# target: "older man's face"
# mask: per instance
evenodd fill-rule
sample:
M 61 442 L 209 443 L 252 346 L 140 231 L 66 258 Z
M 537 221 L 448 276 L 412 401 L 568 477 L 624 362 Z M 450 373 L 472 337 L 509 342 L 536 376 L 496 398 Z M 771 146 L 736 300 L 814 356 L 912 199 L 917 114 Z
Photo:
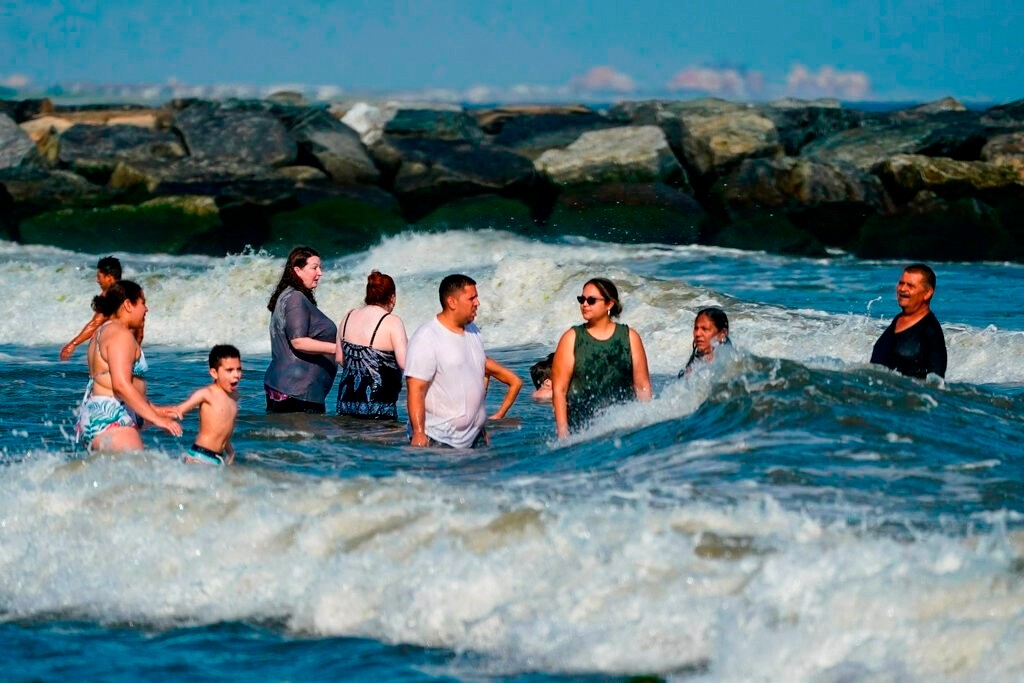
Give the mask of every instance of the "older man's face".
M 921 273 L 904 271 L 896 287 L 897 303 L 904 314 L 912 314 L 918 312 L 923 306 L 928 305 L 935 291 L 930 287 Z

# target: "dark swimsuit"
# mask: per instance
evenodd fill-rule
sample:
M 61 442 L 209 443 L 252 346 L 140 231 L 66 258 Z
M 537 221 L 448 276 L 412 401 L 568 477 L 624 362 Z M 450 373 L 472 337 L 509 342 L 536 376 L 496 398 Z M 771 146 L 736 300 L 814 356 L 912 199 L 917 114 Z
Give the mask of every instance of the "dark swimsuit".
M 402 386 L 402 372 L 398 365 L 394 351 L 385 351 L 371 347 L 382 321 L 391 313 L 385 313 L 378 322 L 372 333 L 369 345 L 365 346 L 343 341 L 347 326 L 348 314 L 343 324 L 342 336 L 343 364 L 340 373 L 336 414 L 375 419 L 397 419 L 396 403 Z

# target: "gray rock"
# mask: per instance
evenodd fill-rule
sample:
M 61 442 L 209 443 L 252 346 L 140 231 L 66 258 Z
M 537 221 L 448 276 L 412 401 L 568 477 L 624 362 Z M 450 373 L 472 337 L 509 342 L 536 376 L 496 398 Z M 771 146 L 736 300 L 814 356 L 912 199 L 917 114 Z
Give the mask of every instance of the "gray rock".
M 1024 179 L 1018 171 L 1012 167 L 983 162 L 970 162 L 918 155 L 896 155 L 883 161 L 874 168 L 874 172 L 880 177 L 895 197 L 912 197 L 925 189 L 945 198 L 954 198 L 974 196 L 984 192 L 996 190 L 1013 190 L 1024 192 Z
M 1016 168 L 1024 173 L 1024 132 L 1015 132 L 995 136 L 986 142 L 981 152 L 981 160 L 1000 165 L 1011 166 Z
M 544 152 L 535 162 L 535 167 L 554 182 L 563 185 L 609 182 L 679 181 L 685 179 L 685 173 L 669 147 L 663 131 L 657 126 L 627 126 L 587 132 L 563 150 L 555 149 Z
M 485 193 L 497 192 L 506 196 L 524 196 L 536 181 L 537 175 L 532 163 L 523 157 L 502 149 L 471 144 L 419 139 L 390 140 L 384 149 L 398 158 L 392 189 L 410 216 L 418 217 L 455 198 Z M 375 153 L 381 150 L 379 146 L 374 148 Z
M 398 138 L 422 138 L 447 141 L 478 142 L 483 139 L 483 134 L 473 117 L 469 116 L 465 111 L 448 107 L 426 108 L 413 108 L 403 107 L 395 110 L 394 114 L 385 122 L 383 131 L 385 135 Z
M 240 101 L 222 103 L 194 102 L 174 114 L 174 126 L 181 132 L 191 157 L 202 160 L 273 166 L 289 165 L 296 160 L 298 149 L 296 142 L 290 138 L 283 124 L 266 109 L 270 103 Z
M 784 106 L 772 105 L 762 108 L 761 112 L 774 123 L 779 139 L 787 155 L 794 156 L 800 153 L 801 149 L 812 142 L 860 126 L 865 119 L 862 113 L 837 106 L 797 106 L 790 104 Z
M 42 143 L 47 150 L 48 160 L 52 163 L 70 167 L 78 173 L 105 182 L 120 160 L 133 160 L 171 161 L 185 156 L 185 150 L 179 138 L 171 131 L 153 129 L 130 125 L 96 125 L 76 124 Z
M 884 125 L 869 125 L 839 133 L 811 143 L 802 149 L 800 153 L 801 157 L 835 166 L 852 165 L 863 170 L 869 170 L 878 163 L 895 154 L 914 154 L 926 149 L 937 127 L 929 123 L 916 123 L 896 127 Z
M 677 244 L 690 244 L 698 241 L 701 227 L 707 217 L 706 212 L 692 196 L 676 188 L 660 183 L 610 183 L 599 185 L 585 185 L 565 187 L 559 192 L 554 208 L 541 231 L 554 235 L 573 234 L 602 240 L 637 243 L 654 242 Z
M 273 110 L 298 145 L 300 159 L 308 159 L 320 167 L 337 183 L 359 183 L 372 184 L 379 181 L 380 173 L 367 152 L 357 132 L 350 128 L 325 110 L 318 108 L 278 107 Z
M 131 160 L 119 162 L 110 178 L 109 186 L 117 190 L 141 190 L 153 196 L 172 195 L 183 195 L 273 197 L 282 193 L 287 193 L 294 189 L 295 181 L 274 169 L 242 163 L 185 158 L 169 163 L 164 163 L 148 160 Z
M 0 169 L 4 169 L 19 166 L 28 161 L 38 159 L 37 147 L 24 131 L 10 117 L 0 113 Z
M 592 111 L 567 113 L 549 113 L 509 117 L 503 121 L 493 140 L 494 144 L 510 149 L 534 161 L 547 150 L 565 148 L 577 140 L 586 132 L 617 127 L 618 123 Z M 498 123 L 492 123 L 492 129 L 498 127 Z

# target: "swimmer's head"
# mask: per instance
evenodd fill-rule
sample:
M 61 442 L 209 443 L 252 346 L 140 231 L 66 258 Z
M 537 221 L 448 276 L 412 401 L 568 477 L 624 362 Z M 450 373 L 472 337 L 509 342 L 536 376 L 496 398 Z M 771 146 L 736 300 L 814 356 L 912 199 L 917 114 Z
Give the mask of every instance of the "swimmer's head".
M 550 353 L 547 357 L 532 365 L 529 370 L 534 386 L 539 389 L 545 382 L 550 380 L 551 370 L 553 362 L 554 353 Z
M 231 393 L 236 391 L 242 375 L 241 355 L 238 349 L 232 345 L 221 344 L 213 346 L 209 355 L 209 373 L 215 384 L 225 391 Z
M 693 329 L 693 347 L 695 356 L 703 356 L 712 354 L 715 345 L 729 343 L 729 323 L 727 315 L 722 309 L 715 307 L 709 307 L 699 310 L 695 318 Z
M 376 305 L 386 308 L 393 303 L 396 293 L 395 281 L 389 275 L 373 270 L 369 275 L 367 279 L 365 302 L 368 305 Z
M 618 317 L 621 313 L 623 309 L 616 285 L 610 280 L 606 278 L 592 278 L 583 285 L 585 289 L 588 285 L 596 288 L 605 302 L 610 302 L 613 304 L 607 314 L 611 317 Z

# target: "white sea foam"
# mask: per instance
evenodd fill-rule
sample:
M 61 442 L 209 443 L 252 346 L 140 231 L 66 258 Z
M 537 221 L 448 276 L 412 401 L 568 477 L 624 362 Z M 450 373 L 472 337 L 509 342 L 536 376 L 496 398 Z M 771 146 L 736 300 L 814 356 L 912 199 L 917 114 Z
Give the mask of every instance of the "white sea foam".
M 708 680 L 1015 680 L 1024 663 L 1021 647 L 1024 589 L 1011 567 L 1024 549 L 1020 540 L 998 530 L 968 539 L 923 533 L 912 542 L 891 540 L 839 524 L 828 526 L 760 497 L 729 508 L 694 501 L 670 509 L 598 494 L 575 502 L 524 489 L 450 485 L 406 475 L 385 479 L 321 479 L 241 467 L 222 470 L 183 465 L 158 454 L 100 457 L 74 463 L 42 453 L 0 470 L 0 606 L 9 618 L 54 614 L 164 626 L 283 618 L 294 632 L 371 638 L 485 653 L 499 671 L 697 672 L 706 666 Z
M 603 244 L 581 240 L 554 243 L 542 242 L 498 231 L 436 233 L 391 236 L 365 252 L 327 262 L 317 295 L 320 308 L 337 321 L 362 300 L 367 272 L 375 268 L 394 276 L 399 286 L 396 313 L 403 318 L 410 333 L 438 310 L 436 284 L 445 273 L 463 271 L 478 279 L 482 303 L 477 320 L 491 348 L 534 345 L 551 350 L 564 330 L 581 321 L 574 298 L 588 277 L 604 275 L 618 283 L 625 307 L 622 320 L 637 329 L 644 340 L 653 373 L 674 375 L 689 355 L 693 316 L 701 306 L 722 305 L 729 311 L 733 343 L 745 353 L 792 360 L 815 367 L 846 369 L 867 365 L 872 346 L 888 321 L 863 315 L 833 313 L 740 300 L 684 280 L 646 276 L 649 264 L 689 262 L 722 256 L 721 250 L 681 246 Z M 218 258 L 121 255 L 127 276 L 143 284 L 151 308 L 146 327 L 147 344 L 200 349 L 222 342 L 234 343 L 246 353 L 269 353 L 267 300 L 279 277 L 283 260 L 259 253 Z M 0 279 L 6 296 L 7 324 L 0 331 L 0 344 L 58 345 L 70 338 L 89 318 L 88 302 L 96 292 L 92 268 L 95 258 L 45 247 L 27 247 L 0 242 Z M 975 383 L 1024 383 L 1024 332 L 944 321 L 949 351 L 948 381 Z M 743 257 L 777 269 L 781 278 L 801 263 L 785 257 L 747 254 Z

